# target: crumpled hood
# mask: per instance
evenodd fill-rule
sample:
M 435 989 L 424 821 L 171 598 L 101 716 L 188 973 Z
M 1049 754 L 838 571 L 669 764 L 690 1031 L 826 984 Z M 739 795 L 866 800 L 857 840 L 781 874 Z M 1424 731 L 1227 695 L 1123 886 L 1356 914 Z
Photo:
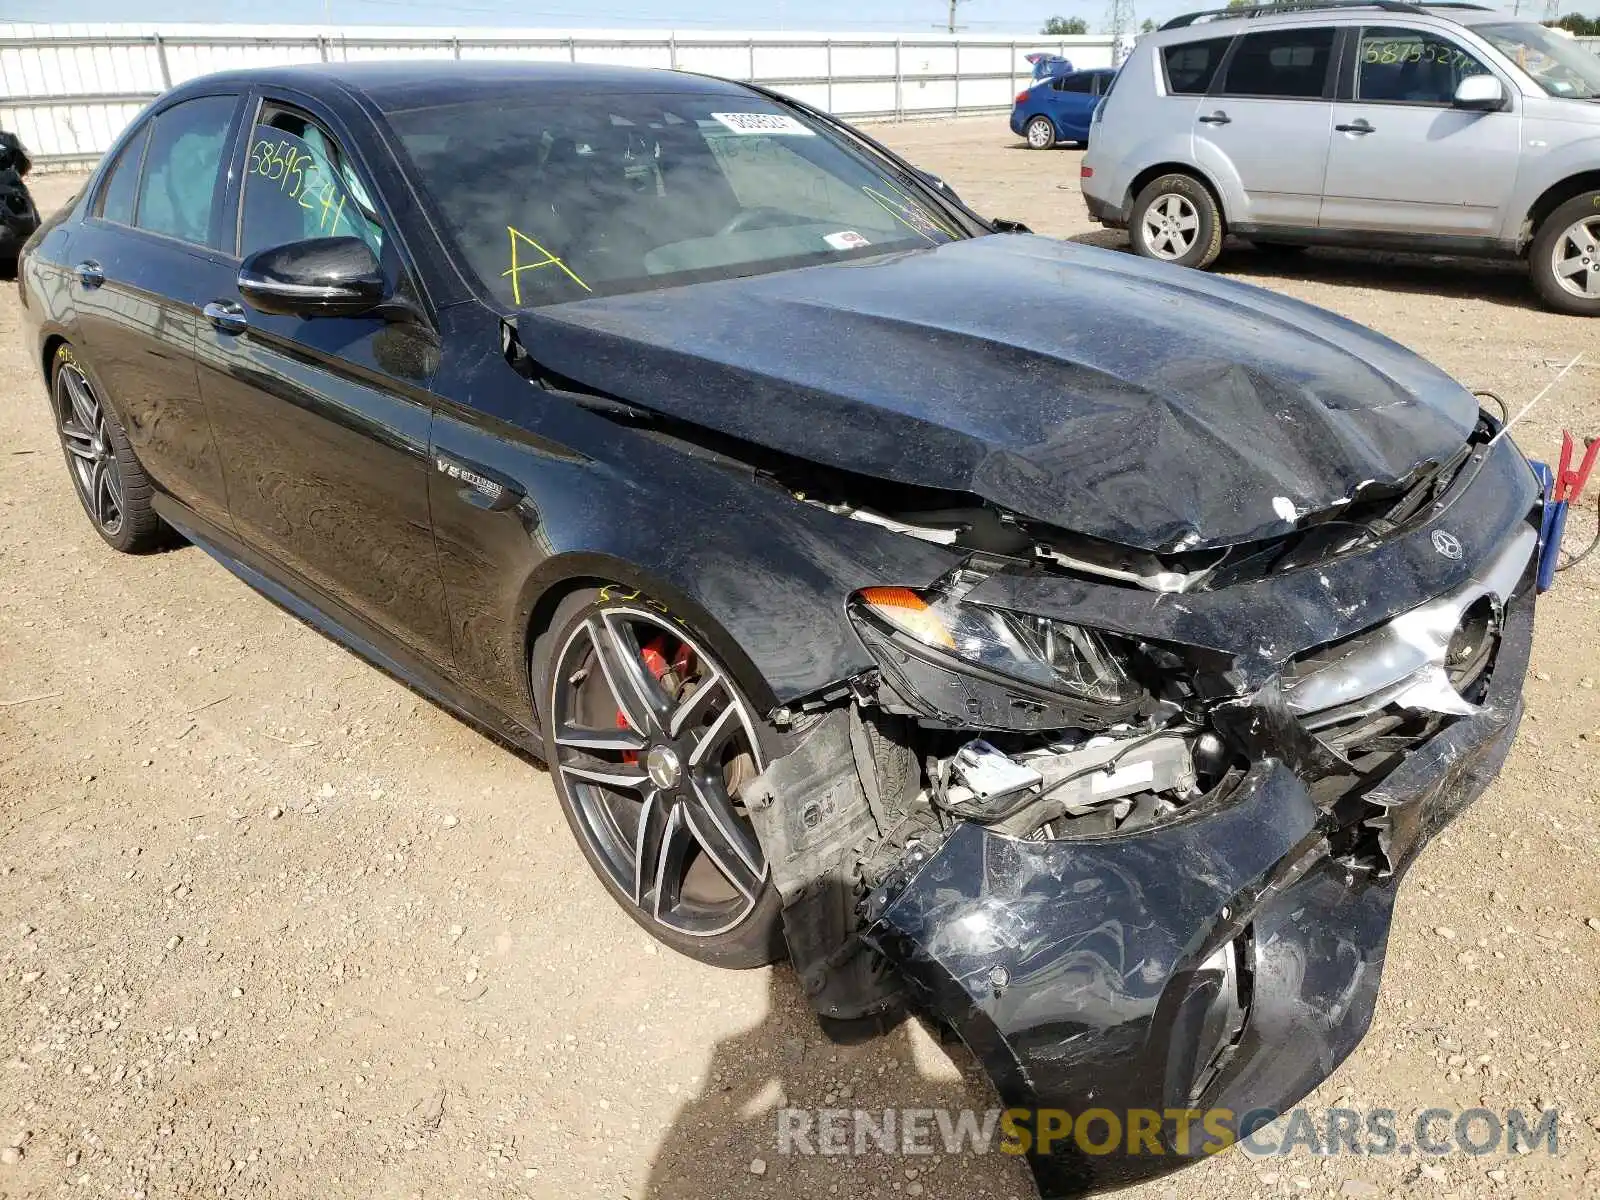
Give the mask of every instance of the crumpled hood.
M 908 484 L 969 493 L 1033 520 L 1139 549 L 1166 550 L 1220 546 L 1285 534 L 1300 516 L 1338 506 L 1366 482 L 1394 483 L 1459 449 L 1476 421 L 1477 401 L 1450 377 L 1390 340 L 1325 311 L 1254 287 L 1117 253 L 1033 236 L 995 235 L 902 254 L 526 310 L 517 320 L 522 344 L 541 365 L 586 386 L 697 425 L 814 462 Z

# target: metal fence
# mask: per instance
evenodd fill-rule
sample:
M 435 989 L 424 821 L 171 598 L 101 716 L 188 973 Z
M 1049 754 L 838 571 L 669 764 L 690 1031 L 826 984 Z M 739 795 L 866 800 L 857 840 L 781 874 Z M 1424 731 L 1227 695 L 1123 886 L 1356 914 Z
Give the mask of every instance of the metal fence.
M 902 119 L 1004 111 L 1031 74 L 1026 54 L 1039 51 L 1061 54 L 1083 67 L 1111 65 L 1113 44 L 1109 37 L 1056 38 L 1039 41 L 995 37 L 798 34 L 678 33 L 666 31 L 566 32 L 471 29 L 296 30 L 242 26 L 221 34 L 213 27 L 0 25 L 0 125 L 16 132 L 41 164 L 73 165 L 93 162 L 147 103 L 167 87 L 213 71 L 247 66 L 404 57 L 509 58 L 621 64 L 684 70 L 761 83 L 845 117 Z

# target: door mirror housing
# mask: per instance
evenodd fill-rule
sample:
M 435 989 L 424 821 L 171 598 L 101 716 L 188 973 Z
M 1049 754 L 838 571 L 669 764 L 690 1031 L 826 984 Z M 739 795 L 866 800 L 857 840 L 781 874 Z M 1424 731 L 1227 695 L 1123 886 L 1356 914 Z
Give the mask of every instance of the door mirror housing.
M 369 315 L 384 302 L 387 290 L 379 262 L 370 247 L 360 238 L 346 236 L 310 239 L 260 250 L 243 260 L 236 280 L 242 298 L 253 308 L 264 313 L 306 318 Z
M 1498 77 L 1487 74 L 1469 76 L 1461 80 L 1454 94 L 1453 105 L 1458 108 L 1486 111 L 1497 110 L 1503 106 L 1506 98 L 1504 89 Z

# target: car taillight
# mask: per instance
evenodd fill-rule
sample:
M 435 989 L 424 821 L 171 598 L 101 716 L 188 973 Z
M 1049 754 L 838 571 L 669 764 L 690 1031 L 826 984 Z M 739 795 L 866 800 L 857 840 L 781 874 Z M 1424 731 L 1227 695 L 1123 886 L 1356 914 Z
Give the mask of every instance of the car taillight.
M 1017 94 L 1014 99 L 1014 102 L 1019 104 L 1025 102 L 1030 96 L 1030 91 L 1024 91 Z
M 1080 178 L 1086 179 L 1094 176 L 1094 170 L 1091 166 L 1080 164 Z

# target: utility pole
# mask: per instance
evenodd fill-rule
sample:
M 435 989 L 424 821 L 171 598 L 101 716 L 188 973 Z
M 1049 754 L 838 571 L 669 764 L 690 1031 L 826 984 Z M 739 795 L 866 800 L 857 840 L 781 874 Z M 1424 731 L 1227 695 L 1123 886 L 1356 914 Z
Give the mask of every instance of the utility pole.
M 1137 27 L 1133 0 L 1110 0 L 1106 18 L 1107 30 L 1112 40 L 1112 66 L 1119 66 L 1123 48 L 1122 43 L 1125 36 Z
M 948 7 L 948 12 L 947 31 L 953 35 L 956 31 L 956 14 L 958 5 L 961 0 L 949 0 Z

